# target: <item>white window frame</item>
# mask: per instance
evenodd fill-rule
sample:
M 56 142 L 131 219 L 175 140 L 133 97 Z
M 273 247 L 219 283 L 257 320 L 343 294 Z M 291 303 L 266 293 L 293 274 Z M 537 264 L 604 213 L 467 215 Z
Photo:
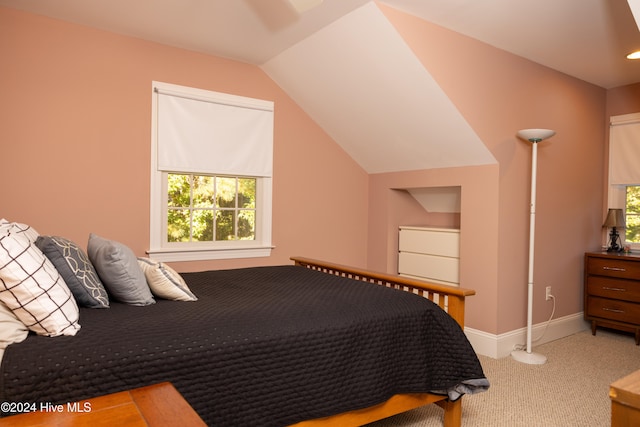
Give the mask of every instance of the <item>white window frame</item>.
M 609 208 L 615 208 L 622 209 L 624 218 L 626 218 L 626 189 L 627 185 L 609 185 L 609 202 L 608 204 Z M 626 229 L 622 229 L 617 232 L 619 232 L 620 241 L 623 246 L 628 245 L 633 249 L 640 249 L 640 243 L 628 242 L 626 240 Z M 609 228 L 606 231 L 606 247 L 609 243 Z
M 161 171 L 158 167 L 158 100 L 157 89 L 177 92 L 196 97 L 209 99 L 213 102 L 246 102 L 248 98 L 154 81 L 152 85 L 152 122 L 150 198 L 150 246 L 147 252 L 150 257 L 160 261 L 190 261 L 241 258 L 267 257 L 271 255 L 272 199 L 272 177 L 256 177 L 256 231 L 255 239 L 250 241 L 246 240 L 203 242 L 167 242 L 167 200 L 168 196 L 167 179 L 168 171 Z M 182 171 L 170 171 L 174 173 L 194 173 Z

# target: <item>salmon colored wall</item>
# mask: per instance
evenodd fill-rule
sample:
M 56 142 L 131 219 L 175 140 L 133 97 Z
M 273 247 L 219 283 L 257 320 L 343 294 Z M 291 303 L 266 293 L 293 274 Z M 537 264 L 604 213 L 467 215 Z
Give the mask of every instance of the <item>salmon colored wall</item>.
M 611 116 L 635 113 L 640 112 L 640 83 L 635 83 L 637 84 L 628 85 L 608 90 L 607 92 L 606 105 L 606 114 L 607 118 Z
M 466 325 L 486 332 L 498 334 L 524 327 L 526 322 L 531 151 L 530 143 L 519 140 L 515 134 L 522 128 L 550 128 L 558 132 L 553 138 L 539 144 L 535 263 L 534 324 L 547 321 L 552 305 L 544 300 L 545 286 L 551 285 L 557 302 L 555 318 L 582 312 L 582 261 L 584 252 L 598 248 L 600 244 L 604 142 L 606 129 L 605 112 L 605 90 L 380 4 L 381 9 L 493 154 L 499 164 L 495 181 L 487 180 L 492 187 L 476 188 L 473 176 L 462 186 L 461 240 L 461 279 L 463 286 L 477 289 L 478 294 L 471 299 Z M 442 185 L 442 181 L 454 181 L 456 171 L 440 170 L 423 175 L 420 186 Z M 395 175 L 389 182 L 372 184 L 372 192 L 397 185 Z M 482 238 L 469 225 L 470 218 L 485 231 Z M 479 169 L 464 171 L 481 179 L 487 171 Z M 380 256 L 371 254 L 369 258 L 370 266 L 381 262 Z M 490 266 L 468 262 L 481 256 Z M 373 223 L 371 218 L 369 241 L 375 242 Z M 370 204 L 372 212 L 376 205 L 372 198 Z M 380 252 L 370 245 L 370 252 Z M 388 251 L 388 258 L 397 255 Z M 469 202 L 470 192 L 475 198 Z
M 40 233 L 64 236 L 85 247 L 90 231 L 125 243 L 141 256 L 149 245 L 149 211 L 151 116 L 151 84 L 153 80 L 275 101 L 273 236 L 274 249 L 270 258 L 172 264 L 179 271 L 289 263 L 290 255 L 303 255 L 359 266 L 366 264 L 368 178 L 365 172 L 332 140 L 258 67 L 118 35 L 0 7 L 0 94 L 2 165 L 0 169 L 0 217 L 33 225 Z
M 478 293 L 469 299 L 466 306 L 465 325 L 487 331 L 493 331 L 497 323 L 498 311 L 495 306 L 498 276 L 496 259 L 498 255 L 498 244 L 495 236 L 498 229 L 498 165 L 481 166 L 379 174 L 372 175 L 370 187 L 369 248 L 369 268 L 375 269 L 379 266 L 388 265 L 388 272 L 397 273 L 398 226 L 415 223 L 415 217 L 398 202 L 398 189 L 450 186 L 458 186 L 462 187 L 460 225 L 461 234 L 460 253 L 460 286 L 475 289 Z

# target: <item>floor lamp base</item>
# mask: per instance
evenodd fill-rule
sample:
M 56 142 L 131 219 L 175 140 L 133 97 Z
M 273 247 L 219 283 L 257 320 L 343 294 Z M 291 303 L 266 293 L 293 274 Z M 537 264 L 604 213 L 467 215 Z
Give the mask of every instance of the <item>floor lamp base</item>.
M 518 350 L 516 351 L 512 351 L 511 354 L 512 358 L 519 362 L 529 364 L 544 364 L 547 360 L 546 356 L 540 354 L 534 353 L 530 353 L 524 350 Z

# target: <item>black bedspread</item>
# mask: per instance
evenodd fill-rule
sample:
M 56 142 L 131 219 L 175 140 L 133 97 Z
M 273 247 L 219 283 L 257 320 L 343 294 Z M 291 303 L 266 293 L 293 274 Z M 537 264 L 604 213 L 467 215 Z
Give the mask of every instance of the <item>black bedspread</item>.
M 453 399 L 458 396 L 456 389 L 463 392 L 481 391 L 488 386 L 479 361 L 459 326 L 437 306 L 424 298 L 404 292 L 342 278 L 294 266 L 279 266 L 182 274 L 199 301 L 193 302 L 158 301 L 155 305 L 139 307 L 112 302 L 110 309 L 81 309 L 81 329 L 76 336 L 51 338 L 31 335 L 22 343 L 8 346 L 0 370 L 0 401 L 65 403 L 170 380 L 209 426 L 280 426 L 374 405 L 398 393 L 421 392 L 450 392 Z

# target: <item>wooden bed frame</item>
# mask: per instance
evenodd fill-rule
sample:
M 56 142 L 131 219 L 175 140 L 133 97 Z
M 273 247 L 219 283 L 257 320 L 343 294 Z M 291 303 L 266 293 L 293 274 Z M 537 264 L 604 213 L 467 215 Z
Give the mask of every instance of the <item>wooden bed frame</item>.
M 464 328 L 464 315 L 465 297 L 475 295 L 474 290 L 429 283 L 396 275 L 385 274 L 301 257 L 290 257 L 296 265 L 323 272 L 414 293 L 429 299 L 445 310 L 460 326 Z M 461 427 L 462 410 L 461 398 L 453 402 L 445 396 L 426 393 L 422 394 L 403 394 L 395 395 L 385 402 L 372 407 L 324 418 L 305 421 L 296 424 L 291 427 L 314 427 L 327 426 L 356 427 L 392 416 L 428 404 L 435 403 L 444 409 L 444 427 Z

